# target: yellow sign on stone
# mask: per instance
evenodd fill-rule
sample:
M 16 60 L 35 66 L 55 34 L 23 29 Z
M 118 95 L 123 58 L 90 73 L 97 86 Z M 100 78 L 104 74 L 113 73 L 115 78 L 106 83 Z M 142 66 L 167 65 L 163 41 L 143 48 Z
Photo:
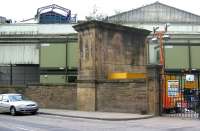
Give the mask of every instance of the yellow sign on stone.
M 133 79 L 142 79 L 146 78 L 146 73 L 130 73 L 124 72 L 118 73 L 120 72 L 116 73 L 111 73 L 108 75 L 108 79 L 111 80 L 118 80 Z

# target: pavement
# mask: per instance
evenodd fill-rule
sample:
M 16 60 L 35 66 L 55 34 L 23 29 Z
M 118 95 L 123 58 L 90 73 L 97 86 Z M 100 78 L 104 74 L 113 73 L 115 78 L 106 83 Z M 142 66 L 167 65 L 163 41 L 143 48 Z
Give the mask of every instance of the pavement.
M 91 112 L 85 111 L 69 110 L 53 109 L 40 108 L 38 112 L 40 114 L 53 115 L 67 117 L 78 118 L 91 119 L 102 120 L 117 121 L 134 120 L 142 119 L 146 119 L 154 117 L 154 115 L 143 115 L 139 114 L 125 113 L 121 113 L 105 112 Z

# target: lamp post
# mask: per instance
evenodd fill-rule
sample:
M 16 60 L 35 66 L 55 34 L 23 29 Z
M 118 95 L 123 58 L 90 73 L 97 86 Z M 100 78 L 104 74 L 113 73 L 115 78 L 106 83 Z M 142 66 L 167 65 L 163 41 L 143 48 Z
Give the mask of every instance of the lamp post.
M 165 30 L 163 31 L 156 31 L 160 28 L 158 27 L 153 27 L 153 36 L 152 41 L 159 40 L 160 52 L 159 51 L 160 59 L 159 64 L 164 66 L 164 61 L 165 63 L 164 58 L 164 49 L 163 40 L 167 40 L 170 39 L 169 35 L 166 34 L 167 30 L 169 26 L 169 24 L 166 24 L 165 26 Z
M 169 24 L 166 24 L 165 26 L 165 30 L 163 31 L 156 31 L 160 28 L 158 27 L 154 27 L 153 30 L 153 36 L 152 41 L 156 41 L 159 40 L 159 47 L 160 45 L 159 50 L 160 48 L 159 52 L 159 56 L 160 58 L 159 63 L 161 66 L 162 67 L 161 74 L 164 75 L 165 62 L 164 53 L 164 49 L 163 40 L 168 40 L 170 38 L 169 35 L 166 34 L 167 30 L 169 26 Z
M 160 45 L 159 50 L 159 57 L 160 55 L 159 64 L 163 66 L 164 66 L 164 58 L 163 45 L 163 38 L 164 32 L 162 31 L 158 31 L 160 32 L 155 32 L 154 36 L 156 36 L 158 38 L 159 42 L 159 47 Z
M 164 46 L 163 42 L 164 40 L 168 40 L 170 38 L 169 35 L 166 34 L 168 26 L 170 25 L 166 24 L 165 26 L 165 30 L 163 31 L 156 31 L 160 28 L 159 27 L 153 28 L 153 36 L 152 41 L 156 41 L 159 42 L 159 47 L 160 45 L 159 50 L 159 54 L 160 60 L 159 58 L 159 63 L 161 66 L 161 73 L 160 71 L 161 77 L 161 91 L 165 89 L 165 74 L 164 76 L 165 72 L 165 63 L 164 50 Z M 163 97 L 165 97 L 164 95 L 166 94 L 163 92 Z M 163 99 L 162 96 L 161 99 Z

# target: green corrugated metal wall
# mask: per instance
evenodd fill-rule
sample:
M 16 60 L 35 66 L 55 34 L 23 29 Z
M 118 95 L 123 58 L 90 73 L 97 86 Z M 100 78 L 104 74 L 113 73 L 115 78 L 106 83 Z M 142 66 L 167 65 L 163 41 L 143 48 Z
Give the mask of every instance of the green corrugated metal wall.
M 191 62 L 192 68 L 196 69 L 200 69 L 200 57 L 199 59 L 200 55 L 200 46 L 191 46 L 191 59 L 192 57 Z
M 172 69 L 177 69 L 181 68 L 186 69 L 184 68 L 189 68 L 189 64 L 188 51 L 188 47 L 186 46 L 172 46 L 169 48 L 165 48 L 165 68 Z
M 40 67 L 60 67 L 65 68 L 66 66 L 66 44 L 60 44 L 56 43 L 54 44 L 49 44 L 49 46 L 42 46 L 40 52 Z
M 48 70 L 46 72 L 48 73 L 44 74 L 41 74 L 40 77 L 40 83 L 47 83 L 62 84 L 66 83 L 67 79 L 66 78 L 66 71 L 72 69 L 77 69 L 78 65 L 79 55 L 79 47 L 77 42 L 68 42 L 67 44 L 61 43 L 54 43 L 48 44 L 45 46 L 41 46 L 40 53 L 40 68 L 44 70 Z M 58 70 L 61 69 L 63 70 Z
M 79 55 L 79 45 L 77 43 L 71 42 L 67 44 L 67 66 L 69 69 L 76 68 L 78 67 Z
M 200 69 L 200 58 L 199 60 L 200 54 L 200 44 L 199 46 L 197 45 L 195 46 L 186 44 L 184 45 L 173 45 L 169 46 L 170 48 L 167 46 L 165 48 L 165 68 L 168 69 Z

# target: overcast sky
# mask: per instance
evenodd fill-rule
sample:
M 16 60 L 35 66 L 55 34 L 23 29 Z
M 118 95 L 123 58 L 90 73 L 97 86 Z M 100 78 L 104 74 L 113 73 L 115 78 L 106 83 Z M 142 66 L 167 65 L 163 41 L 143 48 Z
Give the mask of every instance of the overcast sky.
M 117 11 L 126 11 L 140 7 L 149 4 L 156 2 L 157 0 L 0 0 L 0 16 L 4 16 L 4 17 L 12 19 L 14 21 L 20 21 L 24 19 L 33 18 L 36 13 L 37 9 L 37 8 L 48 5 L 52 4 L 56 4 L 69 9 L 72 11 L 72 14 L 77 14 L 79 20 L 85 18 L 85 16 L 89 15 L 93 9 L 94 6 L 96 5 L 97 8 L 100 14 L 101 13 L 109 16 L 114 14 L 116 10 Z M 177 8 L 191 12 L 195 14 L 200 15 L 200 2 L 197 0 L 159 0 L 159 3 L 160 2 Z

